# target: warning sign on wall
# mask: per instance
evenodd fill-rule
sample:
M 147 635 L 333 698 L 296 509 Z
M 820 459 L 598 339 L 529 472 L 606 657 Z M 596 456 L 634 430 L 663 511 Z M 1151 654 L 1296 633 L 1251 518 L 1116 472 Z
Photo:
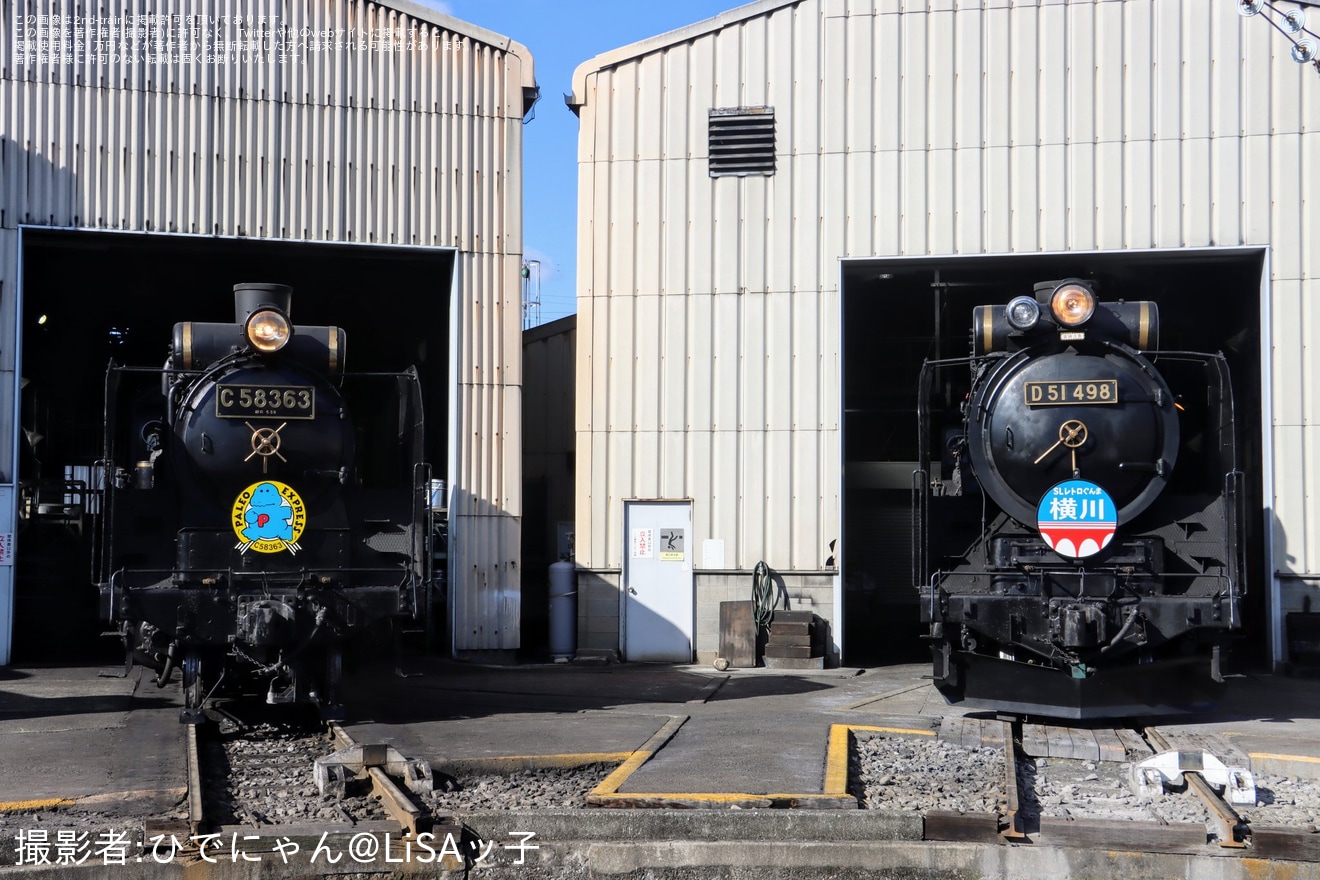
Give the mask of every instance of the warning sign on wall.
M 654 530 L 650 528 L 636 528 L 632 530 L 631 557 L 635 559 L 647 559 L 654 558 Z
M 684 529 L 660 529 L 660 560 L 665 561 L 681 561 L 685 559 L 684 542 Z

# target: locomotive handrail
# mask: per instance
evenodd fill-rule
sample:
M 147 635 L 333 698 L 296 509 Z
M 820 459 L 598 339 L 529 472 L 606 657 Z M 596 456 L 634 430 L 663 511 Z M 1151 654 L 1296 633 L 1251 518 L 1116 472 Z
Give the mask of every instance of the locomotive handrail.
M 926 486 L 928 479 L 928 469 L 920 468 L 913 472 L 912 479 L 913 506 L 916 508 L 912 535 L 913 545 L 911 549 L 912 569 L 912 584 L 919 584 L 925 569 L 926 525 Z
M 158 367 L 139 365 L 120 365 L 112 363 L 107 367 L 107 372 L 164 374 L 174 376 L 202 376 L 208 373 L 222 362 L 217 362 L 204 369 L 188 368 Z M 413 378 L 412 367 L 404 370 L 396 371 L 345 371 L 342 375 L 346 377 L 360 378 L 365 377 L 396 378 Z
M 429 511 L 431 474 L 431 465 L 426 462 L 416 462 L 414 466 L 413 480 L 414 484 L 412 539 L 412 607 L 414 617 L 421 617 L 423 609 L 417 592 L 420 585 L 425 591 L 425 614 L 430 615 L 432 573 L 432 546 Z
M 1236 595 L 1246 596 L 1246 581 L 1243 575 L 1246 565 L 1245 549 L 1242 542 L 1234 542 L 1232 537 L 1240 527 L 1240 507 L 1241 501 L 1240 492 L 1243 473 L 1235 469 L 1225 475 L 1224 488 L 1226 514 L 1224 518 L 1225 541 L 1232 549 L 1235 574 L 1239 582 L 1239 592 L 1234 591 Z
M 1010 575 L 1005 569 L 977 569 L 965 568 L 955 572 L 938 569 L 932 572 L 928 585 L 930 589 L 935 590 L 946 581 L 967 577 L 1006 577 Z M 1108 575 L 1131 577 L 1121 566 L 1084 569 L 1044 569 L 1042 573 L 1081 577 L 1085 576 Z M 1229 574 L 1205 572 L 1164 572 L 1159 575 L 1161 580 L 1180 579 L 1205 579 L 1228 582 L 1231 586 L 1233 579 Z M 1133 598 L 1140 599 L 1161 598 L 1157 596 L 1138 596 Z
M 122 574 L 123 568 L 110 573 L 108 580 L 108 586 L 109 594 L 107 598 L 108 603 L 105 616 L 109 621 L 115 621 L 117 617 L 114 606 L 114 600 L 116 588 L 116 579 Z M 98 579 L 93 581 L 99 583 Z
M 278 587 L 287 586 L 301 586 L 313 571 L 305 569 L 285 571 L 249 571 L 212 568 L 198 569 L 156 568 L 137 568 L 121 567 L 110 575 L 109 587 L 114 588 L 116 578 L 123 580 L 128 574 L 165 576 L 188 575 L 201 578 L 206 572 L 218 580 L 226 577 L 233 583 L 264 581 Z M 368 573 L 395 574 L 401 571 L 411 575 L 407 561 L 394 567 L 374 566 L 360 566 L 356 567 L 336 566 L 333 571 L 360 574 Z M 383 583 L 370 586 L 393 589 L 410 585 L 413 579 L 407 578 L 392 584 Z M 124 589 L 151 589 L 161 586 L 159 581 L 139 586 L 122 585 Z M 332 589 L 359 589 L 366 585 L 354 585 L 350 587 L 328 587 Z M 182 586 L 171 584 L 163 589 L 178 589 Z M 297 584 L 289 583 L 295 576 L 300 579 Z M 202 590 L 215 585 L 202 585 Z
M 1001 359 L 1009 355 L 1004 352 L 990 352 L 986 354 L 956 358 L 929 359 L 923 360 L 923 370 L 927 367 L 940 367 L 966 365 L 989 359 Z
M 1148 357 L 1182 358 L 1191 361 L 1226 361 L 1226 357 L 1220 352 L 1203 352 L 1191 350 L 1173 349 L 1154 349 L 1145 351 L 1142 354 Z
M 1051 567 L 1037 566 L 1028 566 L 1032 574 L 1045 573 L 1082 576 L 1117 575 L 1125 577 L 1137 577 L 1137 572 L 1129 571 L 1126 566 L 1116 565 L 1081 567 L 1082 566 L 1064 567 L 1064 563 L 1051 563 Z M 1210 572 L 1174 572 L 1166 571 L 1159 574 L 1159 578 L 1185 578 L 1192 579 L 1201 578 L 1230 579 L 1230 575 Z M 959 575 L 991 575 L 1006 578 L 1010 573 L 1022 570 L 1020 565 L 1018 569 L 990 568 L 979 569 L 963 568 L 951 573 Z M 936 569 L 932 576 L 947 571 L 944 569 Z

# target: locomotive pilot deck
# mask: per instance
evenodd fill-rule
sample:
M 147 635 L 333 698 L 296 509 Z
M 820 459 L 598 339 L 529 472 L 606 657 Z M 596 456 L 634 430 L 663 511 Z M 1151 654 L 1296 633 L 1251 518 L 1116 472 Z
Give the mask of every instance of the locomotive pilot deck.
M 840 784 L 834 729 L 932 731 L 956 725 L 965 713 L 947 706 L 917 665 L 798 673 L 746 669 L 717 674 L 708 667 L 654 665 L 486 667 L 426 660 L 419 674 L 398 678 L 379 668 L 346 680 L 347 730 L 358 742 L 390 742 L 406 755 L 443 767 L 513 760 L 524 766 L 566 764 L 586 758 L 619 764 L 616 805 L 658 807 L 651 810 L 529 810 L 463 814 L 468 827 L 530 832 L 545 871 L 576 864 L 584 877 L 652 868 L 652 876 L 684 876 L 678 865 L 701 866 L 709 877 L 739 865 L 775 865 L 798 876 L 844 876 L 848 870 L 907 870 L 917 876 L 1052 877 L 1162 876 L 1243 877 L 1320 871 L 1320 862 L 1264 862 L 1249 851 L 1229 858 L 1215 848 L 1173 854 L 1124 849 L 1081 835 L 1028 845 L 922 840 L 919 818 L 840 806 L 821 797 Z M 0 775 L 0 835 L 5 864 L 14 864 L 17 829 L 46 829 L 51 841 L 80 814 L 97 813 L 106 825 L 138 833 L 143 821 L 179 805 L 188 780 L 183 744 L 190 729 L 177 724 L 178 688 L 154 688 L 149 677 L 101 678 L 95 668 L 7 670 L 0 682 L 0 734 L 7 771 Z M 1165 732 L 1216 734 L 1250 757 L 1255 771 L 1320 778 L 1320 681 L 1254 676 L 1230 677 L 1225 701 L 1214 714 L 1179 720 Z M 293 876 L 275 852 L 245 866 L 252 876 Z M 165 877 L 172 867 L 130 854 L 124 872 Z M 511 864 L 514 854 L 496 850 L 488 876 L 528 876 Z M 729 810 L 775 800 L 812 810 Z M 260 829 L 244 827 L 236 833 L 257 837 Z

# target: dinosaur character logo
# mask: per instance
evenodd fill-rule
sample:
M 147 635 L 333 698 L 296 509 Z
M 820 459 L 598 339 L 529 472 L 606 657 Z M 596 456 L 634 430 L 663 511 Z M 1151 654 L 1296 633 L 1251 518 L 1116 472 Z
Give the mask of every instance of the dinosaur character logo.
M 287 550 L 292 554 L 301 549 L 298 542 L 306 523 L 306 508 L 298 493 L 289 485 L 275 481 L 263 481 L 251 485 L 238 495 L 232 510 L 231 522 L 238 541 L 235 548 L 244 554 L 250 549 L 263 553 L 275 553 Z

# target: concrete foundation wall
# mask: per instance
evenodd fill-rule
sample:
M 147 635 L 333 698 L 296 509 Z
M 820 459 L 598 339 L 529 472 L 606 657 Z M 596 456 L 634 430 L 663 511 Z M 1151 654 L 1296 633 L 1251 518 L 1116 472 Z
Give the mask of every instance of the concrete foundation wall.
M 578 655 L 583 656 L 626 656 L 626 647 L 620 643 L 621 600 L 621 571 L 578 569 Z M 697 571 L 694 575 L 696 593 L 694 650 L 697 663 L 712 663 L 719 654 L 719 626 L 720 602 L 752 600 L 752 574 L 740 571 Z M 813 612 L 829 627 L 825 644 L 836 643 L 834 604 L 835 573 L 831 572 L 771 572 L 778 607 Z M 837 664 L 839 657 L 835 653 L 827 658 L 827 665 Z

